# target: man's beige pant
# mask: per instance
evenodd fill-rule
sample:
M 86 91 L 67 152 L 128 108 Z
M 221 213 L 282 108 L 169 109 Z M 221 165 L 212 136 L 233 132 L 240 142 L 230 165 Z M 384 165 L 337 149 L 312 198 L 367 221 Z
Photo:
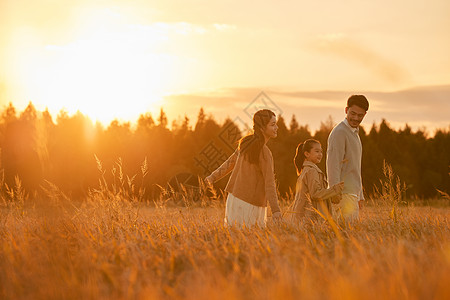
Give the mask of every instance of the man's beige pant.
M 359 200 L 357 196 L 352 194 L 343 194 L 340 203 L 336 205 L 336 212 L 337 218 L 339 218 L 343 217 L 345 221 L 350 221 L 348 222 L 356 221 L 359 217 L 359 206 L 358 202 Z

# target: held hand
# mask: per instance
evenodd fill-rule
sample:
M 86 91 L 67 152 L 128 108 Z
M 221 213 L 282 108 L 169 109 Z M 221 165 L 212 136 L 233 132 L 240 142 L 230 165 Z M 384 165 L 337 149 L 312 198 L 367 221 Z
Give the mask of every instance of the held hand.
M 363 209 L 363 208 L 365 204 L 365 200 L 364 199 L 360 199 L 362 200 L 358 201 L 359 208 L 360 210 Z
M 204 180 L 207 185 L 210 186 L 214 183 L 212 181 L 210 177 L 211 176 L 207 176 Z
M 337 195 L 331 198 L 331 202 L 335 204 L 339 204 L 341 200 L 342 196 L 342 192 L 344 187 L 344 182 L 339 182 L 341 183 L 336 184 L 332 187 L 337 194 Z
M 331 198 L 331 202 L 334 204 L 339 204 L 341 200 L 342 196 L 341 192 L 340 194 L 335 196 Z
M 336 192 L 338 193 L 342 193 L 342 192 L 344 188 L 344 183 L 342 180 L 341 182 L 335 185 L 334 187 Z

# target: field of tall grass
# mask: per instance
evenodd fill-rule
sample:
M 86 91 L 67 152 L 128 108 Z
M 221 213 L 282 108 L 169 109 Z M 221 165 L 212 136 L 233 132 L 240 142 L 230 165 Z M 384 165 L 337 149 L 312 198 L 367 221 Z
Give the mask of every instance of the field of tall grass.
M 204 191 L 195 202 L 187 189 L 174 200 L 163 196 L 158 201 L 147 203 L 141 199 L 142 193 L 133 185 L 133 178 L 125 178 L 120 168 L 115 171 L 115 181 L 109 184 L 102 175 L 98 189 L 90 189 L 85 201 L 75 202 L 48 181 L 44 187 L 45 197 L 26 197 L 18 178 L 14 189 L 2 185 L 0 224 L 0 299 L 342 299 L 450 299 L 450 211 L 448 204 L 440 207 L 415 206 L 402 204 L 402 189 L 387 167 L 385 183 L 379 192 L 361 212 L 361 221 L 350 225 L 336 223 L 331 220 L 299 225 L 269 223 L 266 229 L 253 228 L 240 230 L 223 227 L 224 201 L 220 194 L 208 198 Z M 286 213 L 290 200 L 288 196 L 281 204 Z

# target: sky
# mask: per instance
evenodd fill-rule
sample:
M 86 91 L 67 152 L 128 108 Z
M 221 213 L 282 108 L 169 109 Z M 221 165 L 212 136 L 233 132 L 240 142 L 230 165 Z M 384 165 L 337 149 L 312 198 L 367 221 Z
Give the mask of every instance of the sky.
M 71 114 L 78 111 L 106 124 L 112 120 L 135 121 L 140 114 L 150 111 L 155 117 L 163 107 L 170 120 L 186 115 L 194 122 L 201 106 L 219 122 L 228 117 L 250 122 L 244 110 L 263 92 L 279 109 L 286 120 L 295 115 L 299 124 L 308 124 L 313 131 L 330 116 L 337 122 L 344 117 L 345 100 L 352 94 L 365 94 L 371 105 L 364 123 L 368 126 L 386 119 L 395 127 L 403 127 L 406 123 L 415 128 L 426 128 L 431 131 L 450 127 L 450 2 L 445 0 L 381 0 L 377 1 L 355 0 L 294 1 L 286 0 L 250 1 L 96 0 L 0 0 L 0 108 L 12 102 L 20 112 L 31 101 L 39 111 L 48 109 L 55 117 L 62 108 Z

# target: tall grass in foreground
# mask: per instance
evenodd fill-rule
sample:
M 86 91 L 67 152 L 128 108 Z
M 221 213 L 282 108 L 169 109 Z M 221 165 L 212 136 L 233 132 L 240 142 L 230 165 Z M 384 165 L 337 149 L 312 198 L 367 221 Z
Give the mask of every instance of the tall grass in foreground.
M 341 226 L 336 229 L 343 239 L 337 239 L 337 233 L 325 221 L 301 226 L 269 224 L 267 229 L 228 229 L 223 227 L 223 201 L 216 200 L 213 207 L 203 201 L 193 202 L 184 197 L 185 205 L 171 208 L 164 199 L 153 205 L 144 205 L 138 201 L 140 190 L 131 188 L 133 181 L 117 180 L 109 184 L 101 178 L 99 188 L 91 190 L 87 199 L 82 203 L 74 203 L 55 186 L 49 183 L 44 188 L 47 194 L 46 202 L 30 199 L 20 202 L 16 197 L 25 197 L 18 180 L 13 194 L 10 189 L 1 191 L 2 203 L 0 225 L 0 299 L 281 299 L 450 299 L 450 229 L 448 208 L 411 207 L 396 206 L 396 218 L 391 215 L 393 202 L 381 205 L 374 199 L 375 205 L 362 210 L 361 221 L 352 225 Z M 118 166 L 115 174 L 121 174 Z

